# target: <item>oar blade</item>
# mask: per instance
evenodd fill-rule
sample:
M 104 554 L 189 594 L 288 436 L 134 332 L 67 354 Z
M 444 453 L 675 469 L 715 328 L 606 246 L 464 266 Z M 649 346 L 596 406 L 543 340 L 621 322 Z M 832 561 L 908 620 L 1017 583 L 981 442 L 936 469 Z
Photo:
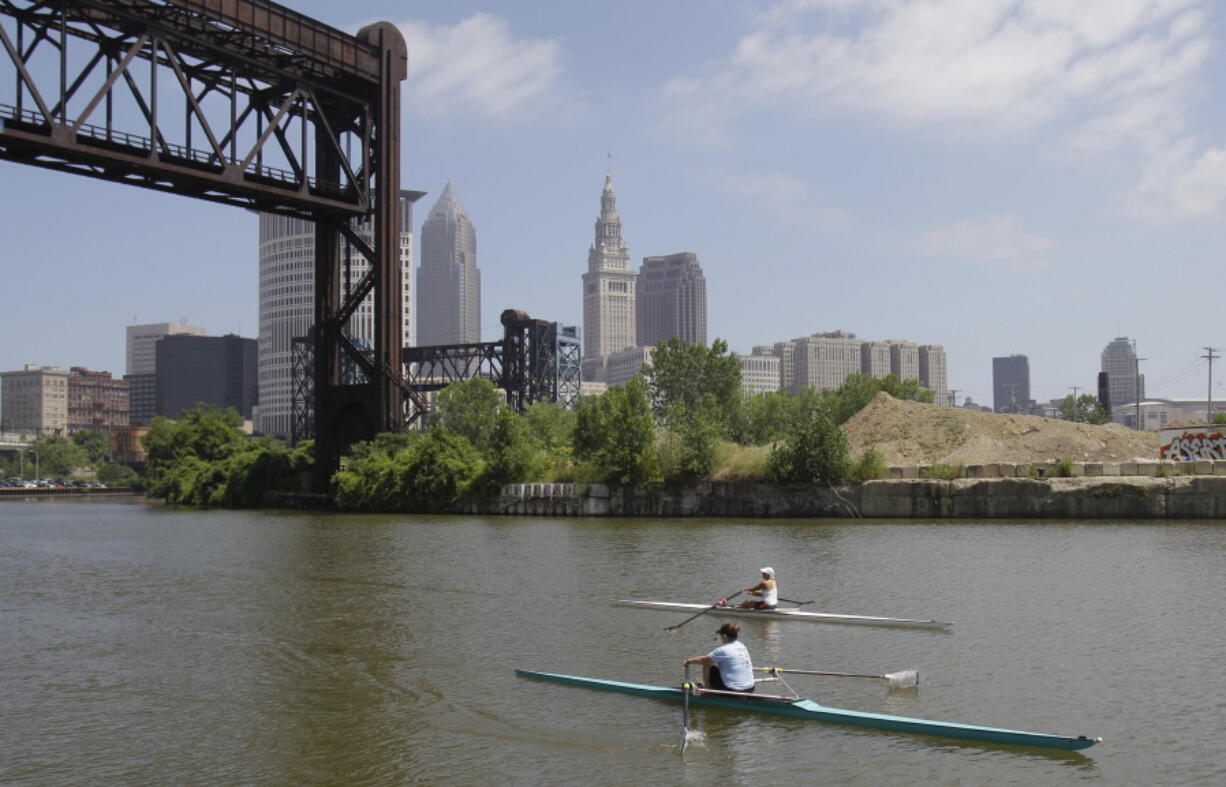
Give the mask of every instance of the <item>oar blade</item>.
M 918 686 L 919 682 L 919 674 L 917 670 L 906 670 L 892 673 L 881 676 L 887 680 L 889 688 L 913 688 Z

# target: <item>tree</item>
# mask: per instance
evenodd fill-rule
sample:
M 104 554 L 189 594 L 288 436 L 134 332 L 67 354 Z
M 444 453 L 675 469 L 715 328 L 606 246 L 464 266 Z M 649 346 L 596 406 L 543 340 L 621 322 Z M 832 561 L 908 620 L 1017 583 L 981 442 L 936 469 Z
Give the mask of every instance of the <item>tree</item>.
M 1210 423 L 1215 424 L 1226 424 L 1226 413 L 1220 412 L 1216 413 L 1213 413 Z
M 1104 424 L 1110 422 L 1101 403 L 1096 397 L 1090 394 L 1084 394 L 1074 399 L 1073 395 L 1066 396 L 1058 406 L 1061 417 L 1065 420 L 1093 424 Z
M 741 401 L 741 368 L 739 359 L 729 351 L 727 342 L 717 338 L 709 348 L 702 345 L 687 343 L 675 337 L 659 343 L 653 351 L 652 360 L 642 371 L 655 415 L 669 428 L 676 427 L 678 421 L 693 421 L 698 418 L 711 419 L 723 433 L 727 433 L 733 422 Z
M 599 397 L 586 397 L 580 400 L 573 441 L 577 458 L 595 465 L 604 479 L 614 484 L 633 485 L 658 480 L 658 457 L 655 446 L 655 429 L 645 385 L 641 378 L 636 378 L 625 385 L 612 387 Z
M 443 427 L 434 426 L 409 450 L 399 456 L 409 460 L 403 470 L 404 486 L 403 509 L 416 512 L 445 512 L 464 497 L 483 472 L 484 464 L 480 454 L 468 440 Z
M 566 409 L 558 403 L 539 401 L 529 406 L 523 417 L 530 435 L 543 450 L 554 457 L 568 456 L 573 450 L 572 441 L 577 415 L 575 411 Z
M 782 442 L 773 447 L 768 461 L 767 474 L 769 479 L 777 482 L 822 483 L 833 486 L 842 483 L 847 473 L 850 462 L 850 447 L 844 431 L 822 409 L 799 418 L 789 436 Z
M 141 439 L 146 451 L 146 471 L 149 495 L 175 502 L 202 505 L 208 504 L 208 494 L 196 491 L 211 483 L 200 474 L 212 472 L 213 466 L 242 449 L 246 438 L 239 429 L 243 419 L 233 407 L 221 408 L 215 405 L 203 405 L 181 412 L 174 422 L 160 416 L 154 418 L 149 430 Z
M 88 462 L 91 466 L 98 467 L 107 461 L 110 457 L 110 440 L 107 434 L 97 431 L 80 431 L 72 434 L 72 441 L 85 450 Z
M 97 471 L 95 476 L 98 481 L 112 487 L 122 487 L 143 488 L 143 480 L 135 470 L 125 465 L 114 463 L 108 463 L 101 466 Z
M 506 484 L 523 482 L 535 477 L 547 466 L 547 460 L 542 455 L 537 443 L 531 438 L 526 420 L 508 407 L 503 407 L 496 417 L 495 424 L 487 443 L 486 466 L 482 481 L 483 486 L 492 491 Z
M 922 388 L 918 380 L 901 380 L 896 374 L 889 374 L 880 378 L 859 374 L 850 374 L 838 389 L 826 389 L 821 392 L 829 415 L 836 424 L 843 424 L 862 409 L 879 393 L 884 391 L 896 399 L 933 403 L 934 391 Z
M 733 438 L 742 445 L 765 445 L 782 439 L 788 434 L 788 425 L 793 419 L 796 408 L 796 399 L 788 391 L 775 391 L 766 393 L 746 395 L 743 400 L 733 432 Z
M 70 475 L 79 468 L 87 465 L 89 461 L 86 451 L 71 440 L 55 435 L 44 435 L 35 440 L 30 446 L 29 451 L 37 454 L 37 470 L 45 477 Z
M 488 439 L 493 430 L 499 412 L 505 405 L 504 398 L 490 380 L 483 378 L 472 378 L 451 385 L 439 392 L 436 412 L 431 419 L 431 424 L 445 428 L 454 434 L 464 438 L 480 451 L 484 451 Z

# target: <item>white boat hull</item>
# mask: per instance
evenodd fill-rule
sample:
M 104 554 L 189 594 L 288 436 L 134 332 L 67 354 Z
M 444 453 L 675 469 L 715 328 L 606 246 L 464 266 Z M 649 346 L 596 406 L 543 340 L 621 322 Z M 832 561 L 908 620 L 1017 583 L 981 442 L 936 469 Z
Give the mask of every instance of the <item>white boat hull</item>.
M 798 607 L 779 607 L 774 610 L 762 610 L 744 609 L 734 606 L 720 606 L 712 608 L 704 604 L 663 602 L 643 600 L 617 600 L 614 605 L 620 606 L 693 614 L 709 609 L 709 614 L 767 619 L 797 620 L 820 623 L 947 629 L 954 623 L 932 620 L 854 615 L 803 611 Z

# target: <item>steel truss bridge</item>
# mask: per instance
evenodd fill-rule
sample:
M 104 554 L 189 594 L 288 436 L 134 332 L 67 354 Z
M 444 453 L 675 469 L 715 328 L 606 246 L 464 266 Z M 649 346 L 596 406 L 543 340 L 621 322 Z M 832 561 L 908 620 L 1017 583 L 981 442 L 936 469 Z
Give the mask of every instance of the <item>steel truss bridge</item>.
M 508 405 L 521 414 L 536 401 L 556 402 L 569 409 L 577 406 L 580 390 L 580 341 L 576 327 L 532 318 L 522 311 L 509 309 L 502 312 L 500 320 L 504 328 L 503 340 L 493 342 L 404 348 L 402 356 L 409 386 L 421 399 L 453 383 L 477 377 L 488 379 L 505 392 Z M 292 432 L 295 440 L 313 433 L 313 394 L 308 370 L 312 367 L 311 342 L 305 337 L 294 340 L 292 384 Z M 361 368 L 351 367 L 346 373 L 356 377 L 362 374 Z M 412 414 L 413 418 L 425 415 L 423 407 Z
M 425 399 L 402 375 L 399 240 L 400 83 L 407 77 L 407 48 L 399 31 L 387 21 L 367 25 L 355 37 L 267 0 L 0 0 L 0 159 L 261 211 L 312 220 L 315 226 L 315 320 L 310 343 L 317 488 L 323 490 L 346 446 L 382 431 L 397 431 L 426 410 Z M 374 299 L 375 335 L 370 348 L 358 347 L 344 332 L 350 317 L 368 296 Z M 343 292 L 342 238 L 369 260 L 369 273 Z M 354 229 L 361 221 L 374 229 L 369 243 Z

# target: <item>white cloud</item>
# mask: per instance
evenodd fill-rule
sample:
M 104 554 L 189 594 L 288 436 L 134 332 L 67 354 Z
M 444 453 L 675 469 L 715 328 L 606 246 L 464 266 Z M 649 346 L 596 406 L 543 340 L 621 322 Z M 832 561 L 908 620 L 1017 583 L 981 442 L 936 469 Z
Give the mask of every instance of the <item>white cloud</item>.
M 919 249 L 926 256 L 944 258 L 966 263 L 988 265 L 1018 271 L 1044 270 L 1052 267 L 1043 255 L 1055 246 L 1050 239 L 1027 232 L 1022 225 L 1021 219 L 1014 213 L 965 220 L 926 232 L 919 240 Z
M 808 181 L 788 173 L 764 172 L 712 175 L 709 179 L 716 188 L 722 192 L 737 195 L 755 203 L 764 211 L 788 223 L 816 226 L 824 230 L 843 229 L 852 223 L 852 216 L 842 209 L 829 205 L 813 194 Z
M 461 114 L 499 121 L 513 121 L 538 116 L 557 107 L 563 70 L 560 61 L 560 43 L 555 40 L 515 40 L 505 19 L 486 13 L 476 13 L 452 26 L 433 26 L 419 21 L 400 24 L 409 51 L 408 101 L 413 112 L 437 116 Z

